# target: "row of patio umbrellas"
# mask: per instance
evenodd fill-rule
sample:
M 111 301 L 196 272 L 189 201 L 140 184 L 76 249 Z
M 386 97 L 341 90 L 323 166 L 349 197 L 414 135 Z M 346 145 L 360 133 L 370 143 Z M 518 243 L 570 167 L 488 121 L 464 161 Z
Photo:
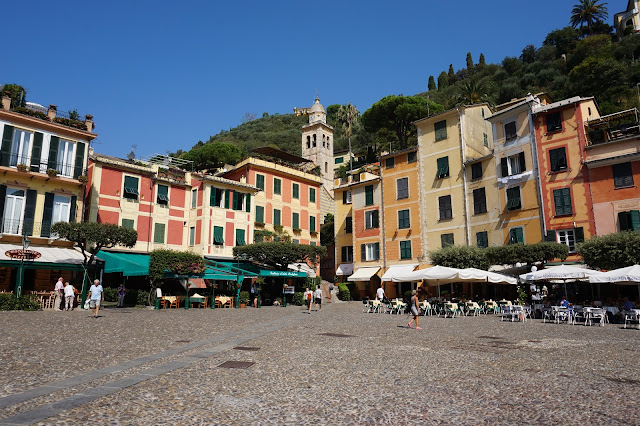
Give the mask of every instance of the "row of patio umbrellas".
M 484 282 L 498 284 L 517 284 L 517 279 L 497 273 L 473 268 L 468 268 L 462 269 L 440 266 L 434 266 L 429 268 L 418 270 L 405 272 L 397 274 L 392 277 L 391 281 L 396 282 L 423 281 L 428 285 L 435 286 L 457 282 Z
M 592 283 L 613 283 L 625 285 L 637 284 L 640 283 L 640 265 L 634 265 L 604 272 L 567 265 L 558 265 L 560 266 L 551 267 L 541 270 L 520 275 L 520 278 L 525 281 L 574 280 L 587 280 Z

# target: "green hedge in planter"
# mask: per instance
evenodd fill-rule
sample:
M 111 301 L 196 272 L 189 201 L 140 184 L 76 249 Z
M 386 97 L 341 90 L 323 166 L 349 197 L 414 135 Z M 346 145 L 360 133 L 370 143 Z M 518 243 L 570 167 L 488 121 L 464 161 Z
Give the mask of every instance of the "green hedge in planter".
M 0 311 L 19 310 L 32 311 L 40 309 L 40 305 L 36 295 L 25 295 L 21 296 L 17 301 L 13 293 L 2 293 L 0 296 Z
M 298 306 L 302 306 L 304 303 L 304 292 L 295 292 L 292 298 L 292 303 Z
M 339 293 L 338 295 L 339 299 L 345 301 L 349 301 L 351 298 L 351 294 L 349 289 L 346 284 L 342 283 L 341 282 L 338 286 Z

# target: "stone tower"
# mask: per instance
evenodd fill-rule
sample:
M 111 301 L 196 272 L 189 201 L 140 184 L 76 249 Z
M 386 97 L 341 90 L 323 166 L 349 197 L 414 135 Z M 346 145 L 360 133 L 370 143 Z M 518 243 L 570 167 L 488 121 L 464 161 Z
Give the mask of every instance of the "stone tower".
M 325 108 L 320 102 L 317 96 L 314 103 L 309 109 L 300 110 L 296 109 L 296 115 L 300 112 L 308 114 L 310 122 L 302 127 L 302 157 L 310 160 L 320 167 L 323 180 L 323 186 L 332 197 L 333 195 L 333 141 L 333 127 L 327 124 L 326 120 L 327 116 Z

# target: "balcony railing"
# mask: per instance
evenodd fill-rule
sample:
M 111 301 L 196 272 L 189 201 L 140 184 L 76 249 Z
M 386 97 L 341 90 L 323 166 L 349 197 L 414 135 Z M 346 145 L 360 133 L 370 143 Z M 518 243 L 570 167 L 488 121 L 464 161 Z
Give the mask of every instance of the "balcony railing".
M 16 219 L 9 217 L 0 219 L 0 233 L 4 234 L 13 235 L 43 237 L 54 237 L 51 233 L 52 222 L 48 221 L 40 221 Z
M 11 153 L 9 154 L 0 153 L 0 165 L 14 167 L 21 171 L 48 174 L 51 176 L 59 176 L 73 178 L 75 170 L 75 163 L 62 162 L 56 161 L 55 163 L 55 167 L 49 168 L 49 162 L 33 162 L 31 156 Z M 87 175 L 87 168 L 81 170 L 80 175 Z M 49 170 L 56 170 L 54 172 Z M 53 167 L 54 163 L 51 164 Z
M 588 138 L 587 146 L 628 139 L 640 136 L 639 116 L 637 108 L 618 112 L 597 118 L 586 122 L 586 130 Z

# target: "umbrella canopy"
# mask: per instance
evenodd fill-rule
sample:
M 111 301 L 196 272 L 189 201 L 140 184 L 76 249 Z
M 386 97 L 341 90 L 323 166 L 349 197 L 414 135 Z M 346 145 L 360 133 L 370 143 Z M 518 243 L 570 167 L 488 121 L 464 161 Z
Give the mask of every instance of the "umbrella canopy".
M 527 273 L 520 275 L 520 279 L 527 281 L 539 281 L 562 280 L 577 280 L 586 279 L 593 276 L 598 276 L 604 273 L 597 271 L 569 265 L 560 265 L 553 267 L 547 268 L 533 272 Z
M 631 285 L 640 284 L 640 265 L 634 265 L 617 269 L 606 272 L 599 275 L 589 277 L 589 281 L 592 283 L 614 283 L 622 285 Z
M 459 276 L 460 280 L 463 281 L 486 282 L 496 284 L 517 284 L 517 279 L 513 277 L 506 276 L 498 273 L 486 271 L 480 269 L 474 268 L 465 268 L 460 271 Z
M 460 271 L 459 269 L 440 266 L 434 266 L 426 269 L 413 271 L 409 271 L 405 273 L 399 273 L 392 278 L 392 282 L 399 282 L 418 281 L 423 280 L 430 284 L 437 285 L 459 281 L 458 275 Z

